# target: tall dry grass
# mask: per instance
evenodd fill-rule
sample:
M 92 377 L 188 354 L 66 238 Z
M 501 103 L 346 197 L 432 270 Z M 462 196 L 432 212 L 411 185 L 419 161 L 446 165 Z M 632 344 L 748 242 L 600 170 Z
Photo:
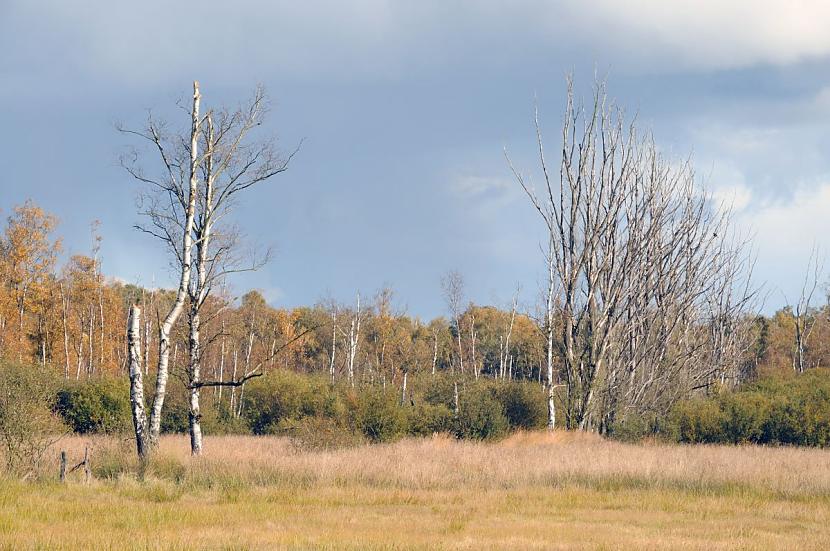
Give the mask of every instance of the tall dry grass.
M 255 486 L 296 486 L 300 487 L 355 484 L 406 489 L 458 489 L 477 490 L 580 485 L 596 488 L 669 488 L 706 492 L 765 492 L 781 496 L 830 497 L 830 452 L 818 449 L 750 446 L 678 445 L 657 443 L 631 444 L 606 440 L 590 434 L 560 432 L 519 433 L 496 443 L 460 441 L 444 436 L 328 451 L 308 451 L 297 447 L 286 437 L 219 436 L 208 438 L 204 457 L 191 459 L 186 436 L 164 436 L 148 475 L 194 488 L 215 486 L 219 480 Z M 133 476 L 137 469 L 130 442 L 111 439 L 73 437 L 61 442 L 71 457 L 82 457 L 84 445 L 91 445 L 93 470 L 97 478 L 111 480 Z M 57 462 L 49 467 L 57 472 Z
M 208 438 L 204 457 L 191 459 L 186 437 L 164 436 L 143 482 L 139 480 L 130 440 L 73 437 L 60 442 L 74 463 L 90 445 L 94 480 L 87 486 L 75 472 L 66 485 L 57 483 L 57 451 L 37 482 L 0 481 L 0 549 L 663 549 L 830 549 L 830 452 L 816 449 L 630 444 L 608 441 L 592 435 L 556 432 L 518 434 L 496 443 L 479 443 L 438 437 L 327 451 L 307 451 L 286 438 L 228 436 Z

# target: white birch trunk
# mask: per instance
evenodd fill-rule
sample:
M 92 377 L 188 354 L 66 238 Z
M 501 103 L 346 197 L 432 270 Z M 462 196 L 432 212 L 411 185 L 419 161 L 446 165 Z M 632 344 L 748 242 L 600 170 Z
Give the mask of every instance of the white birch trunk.
M 141 366 L 141 337 L 140 332 L 141 324 L 140 320 L 141 310 L 137 305 L 133 305 L 130 309 L 127 338 L 128 337 L 130 389 L 130 400 L 138 455 L 140 459 L 146 458 L 149 451 L 147 437 L 147 422 L 144 398 L 143 382 Z
M 358 347 L 360 328 L 360 296 L 358 292 L 357 297 L 356 313 L 351 323 L 349 338 L 349 352 L 348 375 L 351 386 L 354 387 L 354 366 Z
M 189 397 L 189 403 L 190 409 L 188 418 L 191 447 L 191 455 L 200 456 L 203 448 L 201 427 L 200 390 L 201 360 L 200 325 L 199 303 L 192 303 L 190 322 L 190 359 L 189 378 L 190 382 Z
M 470 330 L 471 342 L 472 368 L 474 372 L 475 379 L 477 380 L 479 377 L 479 371 L 477 359 L 476 354 L 476 345 L 477 333 L 475 330 L 475 317 L 471 312 Z
M 225 350 L 225 321 L 223 316 L 222 323 L 222 335 L 220 347 L 220 361 L 219 374 L 218 381 L 224 381 Z M 222 390 L 224 385 L 219 385 L 216 387 L 217 391 L 217 403 L 219 407 L 221 407 L 222 397 Z
M 553 236 L 551 233 L 548 263 L 548 287 L 546 309 L 547 364 L 547 382 L 548 404 L 548 421 L 547 426 L 548 430 L 554 430 L 556 417 L 554 396 L 553 367 L 553 353 L 554 331 L 553 325 L 554 317 L 554 300 L 555 280 L 554 263 Z
M 335 368 L 336 346 L 336 336 L 337 332 L 336 317 L 336 310 L 333 310 L 332 315 L 332 335 L 331 354 L 329 370 L 330 375 L 330 379 L 333 385 L 335 381 Z
M 438 336 L 437 331 L 434 330 L 433 333 L 434 338 L 433 347 L 432 371 L 433 377 L 436 373 L 436 369 L 438 352 Z
M 238 351 L 235 345 L 234 347 L 233 356 L 233 361 L 232 380 L 236 381 L 237 376 L 238 360 Z M 233 416 L 236 416 L 236 386 L 232 386 L 231 390 L 230 407 L 231 412 Z
M 65 295 L 63 284 L 62 282 L 60 285 L 60 290 L 62 306 L 62 318 L 63 340 L 64 354 L 65 358 L 64 367 L 64 373 L 65 379 L 68 379 L 70 366 L 69 363 L 69 342 L 67 318 L 67 305 L 68 299 Z

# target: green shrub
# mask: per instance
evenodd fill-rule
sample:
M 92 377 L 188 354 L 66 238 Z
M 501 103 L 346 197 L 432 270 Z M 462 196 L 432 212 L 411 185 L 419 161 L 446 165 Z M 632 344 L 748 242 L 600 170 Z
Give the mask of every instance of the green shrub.
M 421 402 L 406 410 L 407 418 L 408 433 L 415 436 L 428 436 L 435 433 L 452 432 L 453 428 L 454 417 L 451 409 L 442 404 L 437 405 L 426 402 Z
M 230 413 L 224 400 L 221 408 L 217 407 L 212 401 L 204 401 L 204 395 L 203 393 L 202 415 L 201 424 L 202 432 L 206 435 L 251 434 L 248 422 L 244 417 L 238 417 Z
M 406 427 L 406 417 L 405 413 L 398 403 L 397 392 L 387 391 L 381 388 L 370 387 L 362 391 L 358 425 L 362 433 L 372 442 L 384 442 L 393 440 L 403 435 Z
M 814 369 L 800 375 L 784 377 L 769 377 L 758 380 L 734 392 L 722 392 L 714 396 L 680 402 L 671 410 L 666 428 L 676 439 L 683 442 L 699 442 L 750 443 L 825 446 L 830 445 L 830 371 L 823 369 Z
M 501 405 L 510 429 L 514 430 L 518 429 L 531 430 L 545 428 L 547 421 L 547 397 L 538 384 L 517 382 L 506 384 L 496 384 L 494 391 L 495 397 Z
M 489 389 L 484 385 L 473 385 L 466 386 L 460 397 L 459 412 L 456 418 L 455 431 L 457 437 L 480 440 L 497 438 L 503 436 L 508 430 L 509 426 L 508 421 L 502 410 L 502 406 L 492 395 Z
M 189 432 L 189 410 L 190 412 L 189 397 L 183 385 L 177 384 L 175 385 L 168 385 L 161 417 L 160 428 L 163 433 L 185 433 Z
M 122 378 L 107 378 L 90 381 L 78 382 L 70 382 L 58 391 L 57 402 L 57 410 L 65 422 L 74 432 L 82 434 L 91 433 L 119 433 L 129 431 L 132 423 L 129 399 L 129 381 Z
M 434 405 L 442 405 L 450 409 L 454 407 L 454 378 L 450 376 L 442 375 L 432 377 L 426 382 L 423 394 L 424 400 L 428 403 Z
M 37 472 L 38 467 L 45 454 L 65 430 L 59 418 L 53 413 L 58 383 L 54 373 L 43 367 L 32 365 L 0 364 L 0 442 L 8 471 L 14 475 L 27 476 Z
M 725 422 L 725 416 L 717 401 L 709 399 L 697 399 L 679 402 L 674 408 L 670 416 L 670 423 L 674 426 L 679 441 L 691 443 L 712 443 L 725 441 L 722 430 Z
M 324 378 L 285 371 L 279 371 L 249 382 L 245 391 L 243 407 L 243 415 L 254 434 L 266 434 L 278 432 L 278 424 L 285 419 L 301 419 L 308 416 L 335 417 L 343 413 L 343 408 L 328 382 Z
M 723 413 L 722 440 L 733 443 L 758 443 L 764 441 L 765 428 L 770 412 L 770 398 L 758 392 L 750 391 L 723 395 L 720 401 L 720 406 Z

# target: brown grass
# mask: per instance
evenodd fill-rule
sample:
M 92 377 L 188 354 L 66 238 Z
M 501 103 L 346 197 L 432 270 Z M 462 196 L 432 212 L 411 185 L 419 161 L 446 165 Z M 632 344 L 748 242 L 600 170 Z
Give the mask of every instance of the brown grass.
M 330 451 L 303 451 L 284 438 L 227 436 L 208 438 L 204 458 L 190 459 L 185 437 L 165 437 L 143 484 L 137 481 L 129 441 L 74 438 L 61 442 L 73 460 L 82 456 L 84 445 L 92 445 L 95 480 L 88 488 L 75 479 L 65 486 L 47 480 L 57 475 L 57 462 L 45 467 L 44 480 L 31 484 L 8 482 L 0 493 L 0 545 L 12 548 L 275 548 L 433 548 L 745 549 L 830 547 L 830 452 L 816 449 L 669 445 L 654 443 L 636 445 L 607 441 L 591 435 L 568 433 L 525 433 L 494 443 L 461 442 L 442 437 Z

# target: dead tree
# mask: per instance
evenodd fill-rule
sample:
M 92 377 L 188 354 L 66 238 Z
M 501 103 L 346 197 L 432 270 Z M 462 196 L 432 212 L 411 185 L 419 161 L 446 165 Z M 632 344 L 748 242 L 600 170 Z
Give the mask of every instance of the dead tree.
M 547 313 L 549 411 L 553 413 L 552 349 L 558 345 L 565 382 L 565 423 L 568 428 L 607 431 L 614 425 L 617 413 L 656 411 L 712 380 L 706 352 L 714 346 L 719 353 L 727 353 L 725 342 L 715 343 L 704 328 L 720 313 L 727 317 L 717 322 L 723 328 L 742 316 L 754 293 L 749 285 L 741 287 L 743 245 L 731 239 L 729 210 L 718 209 L 697 185 L 690 162 L 673 163 L 660 154 L 650 135 L 639 135 L 635 124 L 607 100 L 604 82 L 596 83 L 591 103 L 584 107 L 575 105 L 572 81 L 568 81 L 568 97 L 562 131 L 558 179 L 548 169 L 537 108 L 534 119 L 544 189 L 538 195 L 529 180 L 511 165 L 515 177 L 546 225 L 548 282 Z M 712 297 L 743 292 L 732 302 L 712 301 Z M 553 337 L 554 304 L 560 332 L 556 344 Z
M 505 335 L 500 337 L 499 371 L 498 375 L 502 379 L 506 378 L 508 369 L 507 367 L 508 359 L 510 356 L 510 342 L 512 335 L 518 303 L 518 298 L 520 287 L 517 287 L 516 292 L 513 298 L 509 324 Z
M 459 362 L 459 371 L 463 376 L 464 370 L 464 356 L 462 343 L 461 310 L 464 294 L 464 285 L 463 278 L 459 272 L 453 270 L 449 272 L 443 277 L 441 281 L 443 293 L 449 310 L 455 325 Z
M 823 270 L 823 261 L 820 257 L 815 247 L 811 253 L 798 301 L 792 309 L 795 328 L 793 348 L 793 370 L 798 373 L 803 373 L 806 368 L 805 351 L 806 345 L 815 323 L 815 316 L 811 311 L 811 304 Z

